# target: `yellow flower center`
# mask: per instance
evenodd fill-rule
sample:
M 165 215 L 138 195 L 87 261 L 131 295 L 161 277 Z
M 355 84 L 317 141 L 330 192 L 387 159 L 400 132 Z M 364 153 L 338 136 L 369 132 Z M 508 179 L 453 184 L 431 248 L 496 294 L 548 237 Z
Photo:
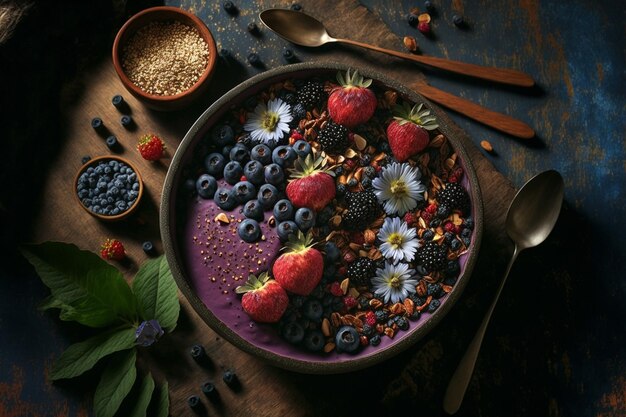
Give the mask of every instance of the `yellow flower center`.
M 270 132 L 274 131 L 280 119 L 278 114 L 273 112 L 266 112 L 263 117 L 263 119 L 261 125 L 263 129 L 269 132 Z
M 389 281 L 389 286 L 394 289 L 399 289 L 401 286 L 401 282 L 400 278 L 396 275 L 394 275 Z
M 392 181 L 390 189 L 392 194 L 399 197 L 399 196 L 406 195 L 407 193 L 407 189 L 406 184 L 404 181 L 400 180 L 396 180 Z
M 392 233 L 388 238 L 388 242 L 394 249 L 398 249 L 402 244 L 403 240 L 402 236 L 398 233 Z

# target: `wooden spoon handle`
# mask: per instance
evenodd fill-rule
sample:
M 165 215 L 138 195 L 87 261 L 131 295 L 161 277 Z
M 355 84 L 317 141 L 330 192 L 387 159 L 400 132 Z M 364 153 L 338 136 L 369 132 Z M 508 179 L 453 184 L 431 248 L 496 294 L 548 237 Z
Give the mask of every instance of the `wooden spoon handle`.
M 447 108 L 455 111 L 497 130 L 522 139 L 529 139 L 535 136 L 534 130 L 528 125 L 521 121 L 504 114 L 493 111 L 467 100 L 443 91 L 424 83 L 419 83 L 412 86 L 418 93 L 431 100 Z
M 517 86 L 526 87 L 530 87 L 534 85 L 534 80 L 528 75 L 522 72 L 515 70 L 492 67 L 488 67 L 440 58 L 427 56 L 404 53 L 348 39 L 334 39 L 335 41 L 358 46 L 402 58 L 447 71 L 490 81 Z

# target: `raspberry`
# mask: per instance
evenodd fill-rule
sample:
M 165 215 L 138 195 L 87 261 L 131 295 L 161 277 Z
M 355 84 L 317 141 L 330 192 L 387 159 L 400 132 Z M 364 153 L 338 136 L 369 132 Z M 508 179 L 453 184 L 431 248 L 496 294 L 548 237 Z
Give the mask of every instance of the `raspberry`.
M 143 158 L 149 161 L 154 161 L 158 160 L 163 157 L 166 146 L 162 139 L 157 136 L 153 134 L 148 134 L 141 137 L 137 146 L 137 149 Z
M 376 318 L 376 316 L 374 312 L 370 310 L 370 311 L 367 312 L 365 316 L 365 323 L 370 326 L 375 326 L 377 321 Z
M 343 292 L 340 286 L 340 283 L 336 281 L 329 285 L 329 291 L 332 295 L 337 296 L 342 296 L 343 294 Z
M 432 215 L 428 211 L 424 211 L 421 213 L 421 217 L 425 220 L 424 221 L 428 222 L 432 219 Z
M 407 212 L 404 216 L 404 221 L 410 226 L 414 225 L 417 221 L 417 219 L 414 213 L 410 212 Z
M 294 129 L 291 134 L 291 136 L 290 138 L 295 142 L 304 138 L 298 131 Z
M 108 260 L 114 260 L 118 261 L 124 259 L 126 255 L 124 246 L 119 240 L 115 239 L 106 239 L 104 243 L 101 246 L 101 251 L 100 253 L 102 258 Z
M 436 213 L 438 208 L 436 204 L 432 203 L 425 209 L 431 214 L 432 214 Z
M 343 300 L 345 307 L 349 310 L 357 306 L 357 300 L 352 296 L 348 295 L 344 297 Z
M 444 229 L 445 231 L 455 233 L 456 231 L 456 226 L 451 222 L 446 222 L 444 225 Z
M 451 183 L 455 183 L 458 182 L 458 178 L 453 174 L 448 177 L 448 181 Z

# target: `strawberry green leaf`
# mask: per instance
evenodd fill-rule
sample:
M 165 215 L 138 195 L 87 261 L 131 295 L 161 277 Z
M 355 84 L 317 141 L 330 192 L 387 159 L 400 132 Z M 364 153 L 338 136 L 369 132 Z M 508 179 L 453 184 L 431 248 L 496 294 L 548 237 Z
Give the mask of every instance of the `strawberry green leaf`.
M 161 257 L 147 261 L 143 264 L 132 282 L 132 289 L 137 299 L 144 320 L 156 319 L 163 328 L 170 332 L 175 329 L 180 310 L 180 305 L 178 300 L 177 287 L 170 270 L 165 257 Z
M 156 405 L 156 417 L 168 417 L 169 413 L 169 408 L 170 404 L 169 397 L 169 392 L 168 382 L 165 380 L 159 391 L 158 398 L 157 396 L 155 407 Z
M 130 413 L 128 417 L 145 417 L 147 413 L 147 409 L 151 399 L 154 390 L 155 384 L 151 374 L 149 372 L 144 378 L 139 389 L 138 398 L 136 398 L 133 408 Z
M 51 371 L 50 376 L 51 380 L 56 380 L 76 377 L 91 369 L 102 358 L 113 353 L 124 350 L 133 348 L 135 341 L 135 329 L 131 327 L 102 333 L 85 341 L 71 345 L 58 359 L 55 363 Z
M 136 349 L 131 349 L 113 355 L 104 372 L 96 389 L 94 396 L 94 409 L 96 417 L 113 417 L 118 409 L 124 398 L 127 396 L 136 380 L 137 373 L 135 365 L 136 361 Z
M 137 317 L 136 300 L 121 272 L 91 252 L 78 249 L 75 245 L 57 242 L 47 242 L 42 244 L 25 246 L 21 252 L 33 266 L 45 285 L 49 287 L 54 301 L 45 304 L 46 308 L 61 308 L 63 320 L 73 320 L 90 327 L 105 327 L 110 325 L 135 322 Z

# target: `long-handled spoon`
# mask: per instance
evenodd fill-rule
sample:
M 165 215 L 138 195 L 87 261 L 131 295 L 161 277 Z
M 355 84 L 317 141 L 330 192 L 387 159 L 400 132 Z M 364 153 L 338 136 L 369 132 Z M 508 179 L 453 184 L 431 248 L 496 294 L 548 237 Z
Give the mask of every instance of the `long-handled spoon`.
M 450 414 L 456 413 L 460 407 L 470 380 L 486 329 L 500 294 L 513 264 L 520 252 L 525 249 L 537 246 L 545 240 L 553 229 L 561 209 L 564 191 L 564 183 L 560 174 L 552 169 L 541 173 L 530 179 L 517 193 L 508 209 L 505 226 L 507 233 L 515 244 L 514 251 L 496 295 L 485 316 L 476 334 L 467 349 L 450 381 L 445 394 L 443 404 L 444 411 Z
M 310 47 L 317 47 L 329 42 L 342 42 L 357 45 L 409 59 L 452 71 L 500 82 L 516 85 L 533 86 L 533 80 L 525 74 L 516 71 L 485 67 L 437 58 L 407 54 L 345 39 L 336 39 L 331 37 L 322 23 L 310 16 L 303 13 L 284 9 L 268 9 L 260 13 L 260 20 L 269 28 L 280 36 L 295 44 Z M 490 110 L 484 107 L 431 86 L 421 81 L 412 86 L 418 93 L 431 100 L 481 123 L 500 131 L 522 139 L 529 139 L 535 136 L 534 130 L 525 123 L 507 115 Z
M 530 87 L 534 85 L 533 79 L 526 74 L 515 70 L 481 66 L 457 61 L 434 57 L 404 53 L 348 39 L 336 38 L 330 36 L 322 22 L 302 12 L 284 9 L 270 9 L 260 12 L 260 20 L 269 28 L 285 39 L 295 44 L 310 47 L 317 47 L 332 42 L 338 42 L 358 46 L 413 61 L 436 68 L 448 71 L 491 81 L 524 87 Z

